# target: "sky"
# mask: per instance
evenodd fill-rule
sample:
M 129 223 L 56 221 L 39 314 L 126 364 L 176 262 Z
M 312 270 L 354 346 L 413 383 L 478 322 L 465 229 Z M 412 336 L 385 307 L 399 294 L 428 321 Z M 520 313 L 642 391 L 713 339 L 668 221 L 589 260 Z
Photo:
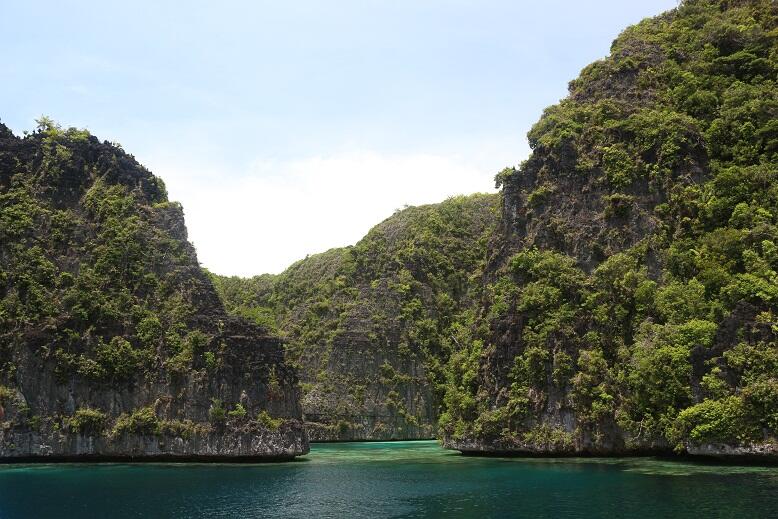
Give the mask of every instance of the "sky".
M 304 256 L 357 242 L 373 226 L 406 205 L 435 203 L 454 195 L 494 191 L 493 176 L 504 167 L 517 165 L 530 154 L 525 135 L 546 107 L 566 96 L 568 83 L 587 64 L 607 55 L 612 40 L 627 26 L 676 6 L 677 0 L 502 1 L 494 0 L 164 1 L 0 1 L 0 120 L 18 134 L 35 127 L 34 119 L 45 114 L 66 127 L 86 128 L 101 139 L 118 142 L 166 183 L 170 198 L 183 203 L 189 235 L 203 266 L 218 274 L 248 276 L 268 272 L 277 273 Z

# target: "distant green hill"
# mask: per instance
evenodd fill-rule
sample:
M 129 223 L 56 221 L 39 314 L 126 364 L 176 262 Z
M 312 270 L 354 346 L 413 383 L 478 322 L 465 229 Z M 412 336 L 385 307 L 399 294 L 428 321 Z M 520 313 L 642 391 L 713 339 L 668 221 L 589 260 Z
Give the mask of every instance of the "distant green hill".
M 480 273 L 486 262 L 486 243 L 496 228 L 499 201 L 496 194 L 452 198 L 442 203 L 401 210 L 371 230 L 356 246 L 328 251 L 299 261 L 277 276 L 264 275 L 249 279 L 214 277 L 215 284 L 229 310 L 276 329 L 288 340 L 288 359 L 299 367 L 303 388 L 303 409 L 311 439 L 360 439 L 433 438 L 446 383 L 443 367 L 453 347 L 452 340 L 461 313 L 475 307 L 480 288 Z

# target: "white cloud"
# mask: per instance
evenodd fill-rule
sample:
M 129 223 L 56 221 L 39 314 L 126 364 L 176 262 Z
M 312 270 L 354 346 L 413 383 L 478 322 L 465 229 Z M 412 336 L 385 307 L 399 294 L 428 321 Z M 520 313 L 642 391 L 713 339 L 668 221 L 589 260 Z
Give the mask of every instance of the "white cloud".
M 248 276 L 268 272 L 280 272 L 297 259 L 331 248 L 355 243 L 372 227 L 403 206 L 439 202 L 448 196 L 493 190 L 493 175 L 505 165 L 515 162 L 489 154 L 470 154 L 471 161 L 455 155 L 415 154 L 389 154 L 372 151 L 353 151 L 286 161 L 256 160 L 242 176 L 215 166 L 180 167 L 152 161 L 147 165 L 166 181 L 171 199 L 180 201 L 184 206 L 190 239 L 196 246 L 200 262 L 214 273 Z

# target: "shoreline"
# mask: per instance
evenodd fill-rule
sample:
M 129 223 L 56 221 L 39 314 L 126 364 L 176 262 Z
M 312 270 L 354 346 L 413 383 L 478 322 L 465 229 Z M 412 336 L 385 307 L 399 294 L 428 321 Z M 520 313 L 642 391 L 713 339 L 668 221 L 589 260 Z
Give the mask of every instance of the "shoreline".
M 435 443 L 443 450 L 456 453 L 463 458 L 523 459 L 536 461 L 545 459 L 564 461 L 586 460 L 645 459 L 675 463 L 692 463 L 711 466 L 778 467 L 778 458 L 743 455 L 714 455 L 679 453 L 663 450 L 641 450 L 614 452 L 543 453 L 543 452 L 495 450 L 490 451 L 462 450 L 444 446 L 436 438 L 426 439 L 392 440 L 368 440 L 328 441 L 312 442 L 313 445 L 400 443 Z M 299 455 L 265 456 L 239 456 L 209 455 L 193 456 L 171 455 L 129 456 L 115 455 L 110 456 L 96 455 L 48 456 L 43 455 L 0 458 L 0 466 L 24 465 L 91 464 L 152 464 L 156 463 L 169 464 L 240 465 L 287 463 L 304 463 L 311 460 L 310 453 Z
M 298 461 L 301 455 L 293 456 L 187 456 L 165 455 L 141 456 L 127 456 L 115 455 L 111 456 L 95 455 L 75 455 L 71 456 L 25 456 L 0 458 L 0 466 L 20 464 L 96 464 L 127 463 L 132 464 L 155 463 L 230 464 L 245 464 L 278 463 Z

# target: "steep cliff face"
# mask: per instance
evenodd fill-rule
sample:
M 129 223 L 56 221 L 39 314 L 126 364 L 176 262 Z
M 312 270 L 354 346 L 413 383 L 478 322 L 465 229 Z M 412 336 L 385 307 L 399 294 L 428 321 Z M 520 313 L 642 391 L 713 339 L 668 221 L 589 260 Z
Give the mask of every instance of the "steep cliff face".
M 313 440 L 370 440 L 434 438 L 445 384 L 443 367 L 451 350 L 460 315 L 469 312 L 477 299 L 478 284 L 485 259 L 485 245 L 497 222 L 497 195 L 475 195 L 450 199 L 440 204 L 404 209 L 374 228 L 354 247 L 333 250 L 298 261 L 280 276 L 260 276 L 252 279 L 216 278 L 216 284 L 229 310 L 264 323 L 273 322 L 288 340 L 287 357 L 299 368 L 303 389 L 303 410 L 309 434 Z
M 452 353 L 441 430 L 449 447 L 474 452 L 603 453 L 676 450 L 699 454 L 777 456 L 778 420 L 778 347 L 776 343 L 778 210 L 778 88 L 778 6 L 772 1 L 689 1 L 672 11 L 627 29 L 613 44 L 610 56 L 587 67 L 571 85 L 569 97 L 547 110 L 528 135 L 534 153 L 518 170 L 506 169 L 496 178 L 503 187 L 501 234 L 492 242 L 481 308 L 462 347 Z
M 44 119 L 37 132 L 20 139 L 0 124 L 0 459 L 93 457 L 98 458 L 287 458 L 307 452 L 307 439 L 303 430 L 296 372 L 284 361 L 282 342 L 254 324 L 227 315 L 207 275 L 199 268 L 194 249 L 187 240 L 181 206 L 167 201 L 164 184 L 119 148 L 76 129 L 64 130 Z

